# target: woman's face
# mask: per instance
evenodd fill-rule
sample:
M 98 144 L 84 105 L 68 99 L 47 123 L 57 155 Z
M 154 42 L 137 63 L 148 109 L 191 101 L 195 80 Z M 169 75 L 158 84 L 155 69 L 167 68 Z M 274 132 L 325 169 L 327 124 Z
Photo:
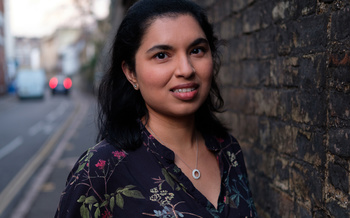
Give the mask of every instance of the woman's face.
M 157 114 L 163 116 L 180 117 L 193 115 L 203 103 L 208 95 L 211 85 L 213 70 L 213 63 L 211 51 L 206 36 L 196 20 L 191 15 L 180 15 L 176 16 L 156 18 L 153 22 L 147 29 L 135 57 L 135 72 L 130 72 L 127 67 L 123 66 L 123 70 L 128 78 L 133 84 L 137 84 L 141 92 L 150 116 Z

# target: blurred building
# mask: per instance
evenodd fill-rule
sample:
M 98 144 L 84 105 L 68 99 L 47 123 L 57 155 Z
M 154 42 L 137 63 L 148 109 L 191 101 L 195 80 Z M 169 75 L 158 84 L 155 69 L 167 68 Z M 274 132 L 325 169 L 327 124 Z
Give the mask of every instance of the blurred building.
M 15 51 L 15 55 L 18 65 L 19 68 L 34 69 L 36 69 L 41 68 L 40 53 L 41 42 L 40 38 L 33 38 L 19 37 L 15 37 L 15 42 L 16 46 Z
M 82 30 L 77 28 L 60 28 L 55 31 L 51 36 L 45 37 L 41 40 L 41 54 L 42 66 L 49 75 L 52 76 L 58 74 L 73 75 L 79 70 L 80 66 L 79 58 L 79 54 L 83 46 L 84 42 L 78 40 L 80 39 Z
M 3 0 L 0 0 L 0 95 L 5 93 L 7 92 L 6 77 L 7 66 L 6 62 L 5 49 L 5 44 L 4 25 L 5 21 L 4 16 L 4 4 Z
M 58 74 L 63 74 L 72 77 L 80 77 L 75 82 L 75 86 L 84 89 L 92 89 L 94 77 L 95 77 L 97 57 L 100 53 L 101 41 L 105 40 L 104 34 L 102 34 L 104 28 L 103 21 L 99 21 L 97 25 L 93 28 L 90 26 L 84 26 L 79 28 L 67 27 L 57 29 L 52 35 L 45 37 L 41 40 L 41 60 L 43 69 L 47 72 L 47 76 L 51 77 Z
M 5 10 L 4 19 L 4 31 L 5 51 L 5 56 L 7 64 L 7 73 L 5 76 L 5 82 L 7 83 L 8 91 L 10 92 L 14 92 L 14 84 L 13 82 L 16 75 L 17 67 L 18 67 L 17 62 L 15 56 L 15 40 L 11 30 L 10 19 L 10 12 L 9 14 L 10 8 L 10 0 L 4 0 L 4 12 Z
M 15 58 L 14 43 L 14 38 L 11 33 L 10 25 L 9 6 L 9 0 L 0 0 L 0 95 L 5 93 L 13 91 L 12 83 L 14 79 L 17 67 L 17 63 Z

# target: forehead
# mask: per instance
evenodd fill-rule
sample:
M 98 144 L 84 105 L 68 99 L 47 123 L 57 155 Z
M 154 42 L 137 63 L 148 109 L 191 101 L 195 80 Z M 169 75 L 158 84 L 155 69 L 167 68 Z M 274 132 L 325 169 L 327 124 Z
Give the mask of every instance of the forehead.
M 147 41 L 162 41 L 166 42 L 167 40 L 174 39 L 180 40 L 185 39 L 189 37 L 197 37 L 206 38 L 205 34 L 197 20 L 191 15 L 187 14 L 170 14 L 168 15 L 158 16 L 151 21 L 146 29 L 141 42 L 141 45 Z

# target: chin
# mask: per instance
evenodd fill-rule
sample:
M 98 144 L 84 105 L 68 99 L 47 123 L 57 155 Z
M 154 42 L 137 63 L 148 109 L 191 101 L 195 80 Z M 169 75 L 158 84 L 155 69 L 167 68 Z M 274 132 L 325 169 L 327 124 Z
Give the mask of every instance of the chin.
M 177 108 L 177 110 L 172 112 L 172 116 L 177 117 L 183 117 L 194 116 L 197 111 L 198 111 L 199 107 L 199 106 L 197 107 L 181 107 Z

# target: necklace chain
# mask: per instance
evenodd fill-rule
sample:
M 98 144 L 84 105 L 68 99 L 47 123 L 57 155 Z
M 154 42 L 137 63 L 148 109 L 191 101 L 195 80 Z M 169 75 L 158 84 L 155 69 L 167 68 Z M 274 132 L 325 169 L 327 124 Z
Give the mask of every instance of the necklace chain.
M 199 151 L 198 138 L 196 133 L 196 143 L 197 147 L 196 156 L 196 164 L 195 169 L 192 169 L 180 156 L 175 153 L 175 154 L 188 168 L 192 171 L 192 175 L 195 180 L 196 178 L 196 180 L 200 178 L 200 171 L 198 169 L 198 149 Z M 153 131 L 149 126 L 148 124 L 147 126 L 152 134 L 154 135 L 161 144 L 166 145 L 165 143 L 160 140 L 160 139 Z

